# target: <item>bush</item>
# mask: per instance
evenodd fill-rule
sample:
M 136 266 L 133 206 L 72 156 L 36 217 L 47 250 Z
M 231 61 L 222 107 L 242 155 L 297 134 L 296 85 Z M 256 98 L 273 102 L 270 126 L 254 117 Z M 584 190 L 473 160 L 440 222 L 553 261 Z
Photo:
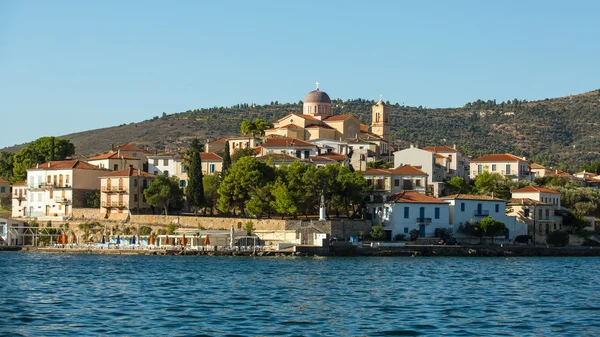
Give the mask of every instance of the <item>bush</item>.
M 529 243 L 532 239 L 533 241 L 533 237 L 529 235 L 520 235 L 515 238 L 515 242 L 520 243 Z
M 412 241 L 416 241 L 419 236 L 420 233 L 418 229 L 414 229 L 409 232 L 411 242 Z
M 152 231 L 151 227 L 147 226 L 141 226 L 139 231 L 140 235 L 149 235 L 153 232 Z
M 569 241 L 569 233 L 564 231 L 554 231 L 547 234 L 546 239 L 546 243 L 555 246 L 560 247 L 568 245 Z
M 394 240 L 397 241 L 406 241 L 406 239 L 407 239 L 405 234 L 397 234 L 396 236 L 395 234 Z
M 381 241 L 385 240 L 385 232 L 383 226 L 384 225 L 376 225 L 371 228 L 370 235 L 373 239 L 374 240 Z

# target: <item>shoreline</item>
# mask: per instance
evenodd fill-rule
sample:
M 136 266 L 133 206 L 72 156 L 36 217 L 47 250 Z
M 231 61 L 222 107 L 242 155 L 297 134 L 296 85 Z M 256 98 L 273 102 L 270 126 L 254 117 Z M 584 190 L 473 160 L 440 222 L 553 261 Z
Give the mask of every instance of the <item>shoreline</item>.
M 600 256 L 600 247 L 577 246 L 569 247 L 495 246 L 412 246 L 377 248 L 362 248 L 351 246 L 334 246 L 329 247 L 303 246 L 297 246 L 295 251 L 290 249 L 278 251 L 232 251 L 228 250 L 206 251 L 191 249 L 103 249 L 83 247 L 79 248 L 33 247 L 12 247 L 6 246 L 0 247 L 0 251 L 14 251 L 59 254 L 85 254 L 108 255 L 154 255 L 173 256 L 177 255 L 194 256 L 223 256 L 266 257 L 342 257 L 461 257 L 585 257 Z

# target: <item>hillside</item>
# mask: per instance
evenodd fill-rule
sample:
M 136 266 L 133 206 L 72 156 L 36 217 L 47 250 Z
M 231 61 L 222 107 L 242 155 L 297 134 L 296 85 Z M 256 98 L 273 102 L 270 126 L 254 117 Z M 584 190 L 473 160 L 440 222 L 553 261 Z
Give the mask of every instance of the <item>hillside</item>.
M 419 107 L 402 106 L 396 103 L 392 105 L 392 138 L 397 149 L 405 147 L 412 143 L 420 146 L 445 144 L 450 145 L 455 144 L 468 155 L 477 156 L 487 153 L 509 152 L 531 158 L 542 165 L 557 166 L 570 170 L 577 169 L 583 162 L 600 158 L 600 130 L 597 125 L 600 120 L 600 89 L 584 94 L 532 102 L 514 100 L 510 102 L 480 101 L 468 103 L 461 108 L 430 109 Z M 272 122 L 292 112 L 302 112 L 302 103 L 281 104 L 275 103 L 260 106 L 244 104 L 231 107 L 220 107 L 192 110 L 154 118 L 140 122 L 65 135 L 75 144 L 77 153 L 87 155 L 102 153 L 110 148 L 111 144 L 129 143 L 149 148 L 154 151 L 187 146 L 192 138 L 197 137 L 204 140 L 239 134 L 240 123 L 246 119 L 262 118 Z M 354 113 L 363 123 L 370 124 L 372 101 L 362 99 L 346 100 L 337 99 L 332 102 L 335 114 Z M 3 151 L 16 151 L 20 147 L 11 147 Z

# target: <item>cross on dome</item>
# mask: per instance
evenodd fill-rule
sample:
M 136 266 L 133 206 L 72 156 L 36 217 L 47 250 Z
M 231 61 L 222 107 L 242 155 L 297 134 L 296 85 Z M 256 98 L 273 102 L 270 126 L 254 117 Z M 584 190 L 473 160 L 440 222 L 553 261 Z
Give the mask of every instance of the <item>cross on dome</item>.
M 316 90 L 320 89 L 319 88 L 319 82 L 317 81 L 315 82 L 316 86 Z

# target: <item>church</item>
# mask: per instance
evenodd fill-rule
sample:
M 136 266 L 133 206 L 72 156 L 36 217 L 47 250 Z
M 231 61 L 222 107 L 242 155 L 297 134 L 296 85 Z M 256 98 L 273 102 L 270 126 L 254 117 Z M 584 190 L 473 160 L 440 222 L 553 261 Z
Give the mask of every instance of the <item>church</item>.
M 303 114 L 290 114 L 274 122 L 274 127 L 265 131 L 265 137 L 288 137 L 306 141 L 330 140 L 351 143 L 365 143 L 374 145 L 372 150 L 379 155 L 389 153 L 390 135 L 390 106 L 386 105 L 381 98 L 378 103 L 372 106 L 372 127 L 361 123 L 353 114 L 334 115 L 332 111 L 332 104 L 329 95 L 325 92 L 320 90 L 317 83 L 316 89 L 308 93 L 303 102 Z

